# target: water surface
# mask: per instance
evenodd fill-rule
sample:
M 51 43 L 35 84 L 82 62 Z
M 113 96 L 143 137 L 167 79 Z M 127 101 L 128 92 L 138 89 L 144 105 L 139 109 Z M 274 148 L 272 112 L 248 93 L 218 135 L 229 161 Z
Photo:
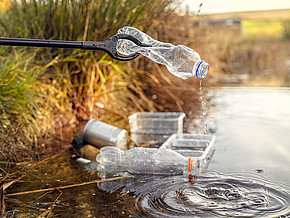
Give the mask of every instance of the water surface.
M 286 88 L 225 88 L 218 91 L 214 101 L 216 105 L 216 124 L 217 128 L 216 133 L 216 151 L 212 161 L 209 167 L 210 170 L 226 173 L 239 172 L 258 173 L 274 182 L 281 184 L 290 185 L 290 93 L 290 89 Z
M 67 189 L 60 192 L 39 193 L 12 197 L 7 201 L 8 210 L 17 209 L 18 216 L 37 216 L 42 214 L 51 206 L 51 202 L 55 203 L 51 212 L 52 217 L 176 217 L 226 217 L 230 216 L 245 217 L 283 217 L 290 216 L 290 144 L 290 89 L 276 88 L 225 88 L 218 90 L 213 90 L 214 96 L 202 122 L 207 123 L 209 131 L 216 134 L 215 152 L 211 161 L 207 172 L 197 176 L 140 176 Z M 101 174 L 93 170 L 95 165 L 82 166 L 71 159 L 71 154 L 66 154 L 44 164 L 41 164 L 28 173 L 21 182 L 16 184 L 8 190 L 8 193 L 80 183 L 93 180 L 128 175 L 127 173 L 112 175 Z M 196 131 L 193 124 L 187 131 Z

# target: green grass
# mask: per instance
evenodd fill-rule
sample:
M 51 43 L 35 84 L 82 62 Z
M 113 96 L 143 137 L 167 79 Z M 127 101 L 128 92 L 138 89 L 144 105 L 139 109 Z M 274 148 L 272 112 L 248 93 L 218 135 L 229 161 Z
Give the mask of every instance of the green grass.
M 242 30 L 243 36 L 248 37 L 270 38 L 274 38 L 277 39 L 281 38 L 283 34 L 283 30 L 282 21 L 276 20 L 243 20 L 242 23 Z
M 287 40 L 289 40 L 290 38 L 290 20 L 285 20 L 282 22 L 283 30 L 283 38 Z
M 4 155 L 0 157 L 7 158 L 8 153 L 9 158 L 18 159 L 17 154 L 29 153 L 37 144 L 37 136 L 39 136 L 39 126 L 37 122 L 37 112 L 40 105 L 42 105 L 42 101 L 40 95 L 37 91 L 38 82 L 37 79 L 40 75 L 43 69 L 32 65 L 34 58 L 34 54 L 29 53 L 22 51 L 17 51 L 13 49 L 7 49 L 2 47 L 0 50 L 0 139 L 1 143 L 0 148 Z
M 87 120 L 91 118 L 96 118 L 121 127 L 127 127 L 127 117 L 131 112 L 156 110 L 154 103 L 144 93 L 144 89 L 150 85 L 151 81 L 150 73 L 136 69 L 139 64 L 138 60 L 124 63 L 113 60 L 102 52 L 95 52 L 64 49 L 30 48 L 14 53 L 13 49 L 9 48 L 2 51 L 0 62 L 1 67 L 0 84 L 0 94 L 1 126 L 0 139 L 5 143 L 1 143 L 0 152 L 4 154 L 6 159 L 12 158 L 17 161 L 24 157 L 34 158 L 36 145 L 40 145 L 39 140 L 47 137 L 62 138 L 62 127 L 78 123 L 79 120 Z M 102 41 L 117 33 L 118 28 L 128 25 L 132 25 L 144 31 L 149 29 L 155 19 L 159 17 L 172 0 L 86 0 L 82 1 L 70 0 L 11 0 L 11 6 L 0 13 L 0 32 L 3 37 L 33 38 L 67 40 L 95 40 Z
M 15 37 L 53 39 L 64 40 L 95 40 L 102 41 L 117 33 L 117 30 L 126 25 L 133 25 L 145 31 L 149 28 L 152 23 L 173 0 L 116 0 L 112 1 L 108 0 L 86 0 L 82 1 L 70 0 L 63 0 L 59 1 L 51 0 L 20 0 L 11 0 L 12 5 L 0 18 L 0 23 L 2 28 L 1 32 L 3 36 Z M 87 86 L 92 82 L 87 80 L 89 72 L 87 63 L 94 64 L 105 54 L 102 52 L 84 52 L 75 50 L 53 49 L 44 49 L 38 53 L 37 58 L 45 64 L 57 56 L 58 60 L 52 67 L 56 68 L 50 71 L 46 78 L 57 80 L 57 84 L 66 86 L 71 85 L 69 88 L 63 87 L 69 91 L 77 92 L 75 93 L 67 93 L 71 96 L 86 97 Z M 123 62 L 113 62 L 120 67 L 124 66 L 128 69 Z M 100 79 L 99 84 L 105 81 Z M 64 84 L 63 80 L 69 81 Z M 101 86 L 103 85 L 96 85 L 94 87 Z M 76 88 L 73 91 L 72 87 Z
M 2 26 L 5 30 L 6 35 L 18 37 L 54 39 L 67 40 L 103 40 L 116 33 L 118 29 L 126 25 L 133 25 L 147 29 L 151 24 L 153 20 L 157 18 L 164 9 L 171 1 L 167 0 L 116 0 L 112 1 L 106 0 L 85 0 L 81 1 L 71 0 L 62 0 L 58 1 L 54 0 L 11 0 L 12 5 L 5 13 L 5 19 L 1 19 Z

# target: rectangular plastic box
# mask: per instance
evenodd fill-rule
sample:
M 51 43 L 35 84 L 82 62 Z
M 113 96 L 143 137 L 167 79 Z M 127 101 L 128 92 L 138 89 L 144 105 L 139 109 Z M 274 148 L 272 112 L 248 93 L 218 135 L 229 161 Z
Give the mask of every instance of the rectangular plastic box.
M 129 116 L 130 129 L 131 135 L 131 139 L 138 145 L 146 143 L 161 143 L 165 141 L 170 135 L 177 133 L 183 133 L 183 121 L 185 114 L 181 112 L 138 112 Z
M 208 166 L 212 156 L 214 152 L 214 149 L 215 135 L 207 134 L 173 134 L 163 143 L 159 149 L 171 149 L 179 153 L 185 157 L 190 158 L 193 162 L 194 160 L 194 172 L 199 173 L 206 170 Z

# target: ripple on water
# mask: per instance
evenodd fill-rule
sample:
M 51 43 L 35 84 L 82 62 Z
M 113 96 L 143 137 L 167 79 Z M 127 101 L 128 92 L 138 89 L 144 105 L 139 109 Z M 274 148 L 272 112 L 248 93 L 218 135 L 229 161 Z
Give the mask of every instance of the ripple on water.
M 250 179 L 239 176 L 234 177 L 216 173 L 210 173 L 205 176 L 200 176 L 196 178 L 186 178 L 181 176 L 169 177 L 155 177 L 153 180 L 148 177 L 143 177 L 140 183 L 140 178 L 136 178 L 127 182 L 124 189 L 124 193 L 131 192 L 135 193 L 136 197 L 136 201 L 135 208 L 129 212 L 134 216 L 143 217 L 187 217 L 191 216 L 200 217 L 227 216 L 250 217 L 285 217 L 290 215 L 290 197 L 289 192 L 266 181 L 255 179 Z

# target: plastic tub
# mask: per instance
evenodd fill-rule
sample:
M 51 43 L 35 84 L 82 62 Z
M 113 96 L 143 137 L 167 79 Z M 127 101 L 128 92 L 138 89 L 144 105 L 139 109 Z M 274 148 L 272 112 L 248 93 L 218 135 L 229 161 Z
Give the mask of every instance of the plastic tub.
M 185 157 L 190 158 L 192 158 L 190 159 L 196 163 L 192 164 L 194 165 L 194 169 L 193 170 L 198 173 L 202 171 L 206 170 L 213 154 L 214 153 L 214 149 L 215 135 L 207 134 L 173 134 L 161 145 L 160 149 L 171 149 L 179 153 Z
M 183 121 L 185 114 L 181 112 L 138 112 L 129 116 L 130 129 L 131 135 L 131 139 L 138 145 L 146 143 L 161 143 L 165 141 L 169 136 L 175 133 L 183 133 Z

